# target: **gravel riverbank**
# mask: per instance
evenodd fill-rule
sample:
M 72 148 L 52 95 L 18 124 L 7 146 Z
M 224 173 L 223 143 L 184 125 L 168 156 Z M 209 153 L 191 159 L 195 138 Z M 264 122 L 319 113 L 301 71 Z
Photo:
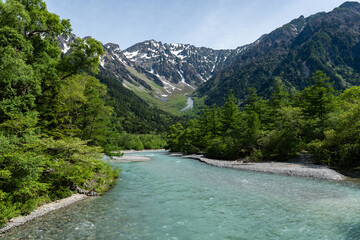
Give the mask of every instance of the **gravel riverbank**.
M 58 201 L 43 205 L 28 215 L 27 216 L 23 216 L 17 217 L 9 221 L 6 225 L 6 226 L 0 229 L 0 234 L 2 234 L 10 230 L 26 223 L 27 222 L 56 210 L 57 210 L 79 201 L 90 198 L 89 196 L 82 194 L 75 194 L 67 198 L 59 200 Z
M 347 177 L 325 166 L 316 165 L 309 161 L 307 157 L 302 156 L 297 159 L 293 161 L 287 162 L 256 162 L 236 161 L 232 161 L 218 160 L 206 158 L 201 155 L 185 155 L 185 156 L 180 153 L 170 153 L 170 155 L 182 156 L 182 157 L 194 159 L 216 167 L 230 168 L 249 171 L 253 171 L 290 176 L 304 177 L 308 178 L 325 180 L 340 181 L 344 180 Z M 151 157 L 141 156 L 125 155 L 119 158 L 114 156 L 112 162 L 129 162 L 146 161 L 150 161 Z M 163 148 L 158 150 L 150 150 L 136 151 L 132 150 L 128 151 L 122 151 L 125 153 L 148 152 L 154 152 L 165 151 Z
M 210 165 L 218 167 L 238 169 L 241 170 L 261 172 L 282 175 L 302 177 L 316 179 L 338 181 L 344 180 L 345 176 L 325 166 L 316 165 L 311 163 L 282 162 L 257 162 L 235 161 L 229 161 L 209 159 L 204 157 L 201 155 L 189 155 L 183 157 L 195 159 Z M 174 155 L 180 155 L 178 154 L 171 154 Z
M 150 161 L 151 159 L 150 157 L 142 156 L 127 156 L 125 155 L 121 157 L 111 157 L 109 160 L 110 163 L 120 163 L 135 162 L 139 162 Z
M 114 163 L 120 163 L 135 162 L 139 162 L 150 161 L 151 159 L 151 157 L 147 156 L 126 155 L 127 154 L 134 153 L 139 153 L 150 152 L 148 153 L 155 152 L 162 152 L 167 151 L 164 149 L 156 149 L 152 150 L 132 150 L 120 151 L 125 154 L 125 155 L 124 155 L 120 157 L 111 157 L 107 159 L 109 162 Z

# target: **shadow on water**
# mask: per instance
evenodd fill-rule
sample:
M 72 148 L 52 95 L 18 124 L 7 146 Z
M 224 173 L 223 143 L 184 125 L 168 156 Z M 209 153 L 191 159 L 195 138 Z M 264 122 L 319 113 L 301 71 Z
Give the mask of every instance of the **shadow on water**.
M 359 240 L 360 238 L 360 223 L 356 222 L 357 223 L 343 223 L 338 226 L 337 227 L 340 234 L 344 236 L 343 237 L 342 239 L 351 240 Z

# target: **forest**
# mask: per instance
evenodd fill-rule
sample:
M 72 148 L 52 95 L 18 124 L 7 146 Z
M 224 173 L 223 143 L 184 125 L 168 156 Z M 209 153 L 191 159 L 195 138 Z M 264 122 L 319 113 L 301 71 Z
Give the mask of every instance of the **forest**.
M 246 102 L 240 105 L 232 92 L 229 93 L 227 100 L 220 108 L 215 105 L 203 109 L 200 116 L 187 122 L 187 125 L 178 124 L 171 126 L 167 135 L 168 139 L 168 147 L 171 151 L 182 152 L 187 154 L 198 153 L 204 154 L 209 158 L 234 160 L 244 158 L 254 161 L 286 161 L 296 157 L 300 151 L 313 155 L 317 163 L 340 167 L 359 167 L 360 140 L 359 136 L 360 116 L 360 87 L 355 86 L 340 92 L 335 91 L 329 77 L 321 71 L 317 71 L 311 78 L 312 84 L 301 91 L 285 92 L 281 79 L 277 79 L 276 83 L 272 89 L 270 97 L 266 99 L 258 96 L 254 88 L 249 88 L 249 93 Z
M 99 59 L 104 53 L 102 43 L 90 37 L 75 39 L 68 53 L 62 53 L 58 41 L 59 36 L 66 38 L 72 32 L 70 20 L 60 19 L 58 15 L 49 12 L 45 2 L 41 0 L 9 0 L 0 2 L 0 177 L 0 226 L 15 216 L 27 214 L 42 204 L 69 196 L 79 189 L 102 194 L 114 185 L 121 169 L 114 169 L 102 160 L 104 153 L 108 155 L 118 155 L 117 151 L 124 149 L 144 149 L 163 148 L 166 144 L 163 133 L 174 120 L 180 120 L 170 114 L 154 108 L 123 86 L 121 82 L 99 74 Z
M 101 160 L 103 151 L 110 145 L 111 122 L 113 109 L 106 101 L 106 87 L 90 74 L 98 71 L 99 58 L 103 52 L 102 45 L 94 39 L 78 39 L 72 44 L 71 53 L 67 55 L 62 55 L 55 36 L 71 34 L 70 20 L 61 20 L 58 16 L 47 11 L 45 2 L 38 0 L 31 1 L 21 0 L 7 0 L 6 2 L 0 1 L 0 163 L 0 226 L 13 217 L 30 213 L 34 209 L 42 204 L 69 196 L 78 188 L 102 194 L 114 184 L 119 172 Z

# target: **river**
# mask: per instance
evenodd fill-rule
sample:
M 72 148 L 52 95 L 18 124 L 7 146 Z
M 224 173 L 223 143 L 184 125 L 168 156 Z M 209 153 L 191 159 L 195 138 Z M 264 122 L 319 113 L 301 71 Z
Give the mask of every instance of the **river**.
M 121 240 L 130 239 L 151 240 L 155 239 L 214 240 L 227 239 L 231 240 L 240 239 L 282 239 L 286 240 L 293 239 L 341 240 L 360 239 L 360 189 L 356 186 L 333 182 L 317 181 L 308 179 L 226 169 L 209 166 L 194 160 L 171 156 L 164 153 L 135 153 L 135 155 L 149 156 L 154 160 L 147 162 L 113 164 L 121 166 L 123 170 L 116 186 L 103 196 L 81 202 L 28 223 L 1 237 L 5 239 L 111 239 Z
M 180 112 L 185 111 L 193 109 L 194 100 L 190 97 L 188 97 L 187 102 L 187 106 L 179 111 L 182 111 Z

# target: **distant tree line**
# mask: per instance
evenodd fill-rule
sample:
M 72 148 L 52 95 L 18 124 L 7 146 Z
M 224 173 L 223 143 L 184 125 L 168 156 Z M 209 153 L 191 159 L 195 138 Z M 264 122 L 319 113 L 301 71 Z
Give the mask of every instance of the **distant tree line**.
M 306 151 L 314 155 L 316 160 L 320 163 L 339 166 L 360 166 L 360 86 L 352 87 L 340 93 L 335 92 L 329 78 L 323 72 L 319 71 L 311 77 L 312 85 L 301 91 L 289 93 L 285 91 L 279 78 L 276 83 L 269 98 L 265 99 L 258 96 L 254 88 L 250 88 L 246 103 L 239 107 L 237 100 L 231 91 L 224 105 L 220 107 L 214 106 L 204 108 L 200 116 L 190 121 L 184 126 L 179 123 L 170 127 L 167 134 L 168 140 L 168 148 L 172 151 L 187 153 L 202 153 L 211 158 L 224 159 L 230 159 L 249 158 L 256 161 L 270 160 L 275 161 L 286 161 L 297 156 L 299 152 Z

